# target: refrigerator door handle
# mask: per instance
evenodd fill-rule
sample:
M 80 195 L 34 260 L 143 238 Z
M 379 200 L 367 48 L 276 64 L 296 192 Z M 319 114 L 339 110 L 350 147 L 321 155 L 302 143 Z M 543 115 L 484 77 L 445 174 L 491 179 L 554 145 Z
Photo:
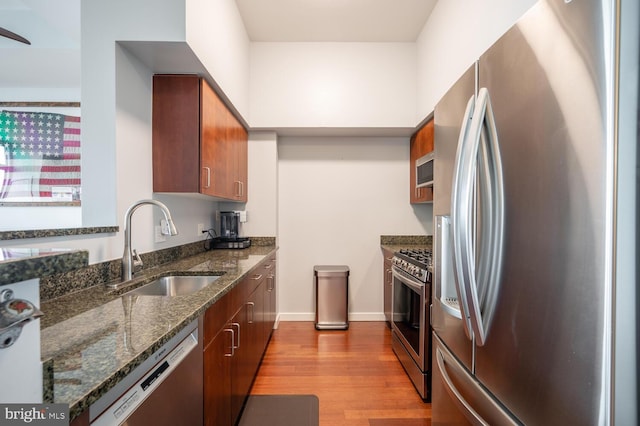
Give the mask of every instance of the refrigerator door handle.
M 453 401 L 472 424 L 486 426 L 516 426 L 521 424 L 502 408 L 474 377 L 462 367 L 443 345 L 437 337 L 435 343 L 435 353 L 437 368 L 442 380 L 442 384 Z M 462 394 L 468 394 L 474 402 L 473 406 Z M 481 413 L 474 409 L 474 405 L 481 409 Z M 460 382 L 460 389 L 455 385 Z M 453 374 L 457 379 L 452 378 Z
M 476 103 L 474 94 L 468 101 L 461 125 L 461 129 L 457 147 L 452 185 L 451 205 L 452 213 L 450 218 L 450 222 L 446 220 L 446 225 L 451 224 L 450 242 L 453 265 L 453 279 L 458 297 L 458 303 L 464 330 L 467 337 L 472 341 L 473 337 L 466 292 L 463 290 L 467 279 L 462 260 L 462 254 L 467 252 L 468 248 L 460 228 L 457 223 L 465 220 L 465 215 L 471 212 L 462 210 L 461 201 L 463 200 L 461 193 L 468 190 L 464 187 L 463 177 L 468 167 L 466 157 L 469 132 Z
M 473 175 L 467 178 L 466 182 L 471 186 L 471 191 L 477 187 L 479 196 L 475 201 L 472 194 L 467 193 L 464 207 L 477 212 L 478 204 L 480 213 L 475 233 L 471 233 L 472 223 L 468 221 L 466 235 L 469 253 L 464 259 L 466 268 L 470 269 L 463 287 L 466 294 L 471 324 L 477 346 L 483 346 L 486 342 L 498 297 L 503 257 L 504 209 L 504 185 L 497 131 L 489 94 L 487 88 L 481 88 L 478 93 L 468 146 L 468 159 L 474 163 L 469 168 L 477 173 L 477 182 Z M 478 266 L 476 278 L 474 250 L 479 249 L 477 258 Z M 474 244 L 472 238 L 474 234 L 479 240 L 479 244 Z
M 455 403 L 462 409 L 465 416 L 473 420 L 474 424 L 485 426 L 490 426 L 473 408 L 471 404 L 467 402 L 455 386 L 447 371 L 447 367 L 445 365 L 445 356 L 440 347 L 436 347 L 436 357 L 438 369 L 442 378 L 443 384 Z

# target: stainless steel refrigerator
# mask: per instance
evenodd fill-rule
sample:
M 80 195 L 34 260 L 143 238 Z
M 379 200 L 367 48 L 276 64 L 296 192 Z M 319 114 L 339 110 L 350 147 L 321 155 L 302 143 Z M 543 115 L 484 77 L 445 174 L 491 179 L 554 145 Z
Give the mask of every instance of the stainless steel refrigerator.
M 513 424 L 546 425 L 637 424 L 637 301 L 635 268 L 636 236 L 638 85 L 638 8 L 635 1 L 547 0 L 540 1 L 472 65 L 435 107 L 434 215 L 433 358 L 432 424 Z

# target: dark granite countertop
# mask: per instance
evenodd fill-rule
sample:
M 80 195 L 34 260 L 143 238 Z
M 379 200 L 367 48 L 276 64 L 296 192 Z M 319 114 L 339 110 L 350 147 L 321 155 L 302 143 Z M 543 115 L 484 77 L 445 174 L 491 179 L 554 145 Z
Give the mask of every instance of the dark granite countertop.
M 432 236 L 396 236 L 382 235 L 380 239 L 380 248 L 394 252 L 404 249 L 413 248 L 432 248 Z
M 45 401 L 69 404 L 72 419 L 86 409 L 173 336 L 198 317 L 246 276 L 260 263 L 277 250 L 276 245 L 266 246 L 255 246 L 242 250 L 215 250 L 202 253 L 144 271 L 143 275 L 132 280 L 132 285 L 116 291 L 110 290 L 103 285 L 98 285 L 42 303 L 40 308 L 43 312 L 41 337 L 42 357 L 45 368 Z M 126 292 L 158 277 L 177 272 L 185 274 L 223 275 L 205 289 L 189 295 L 170 297 L 144 296 L 121 296 Z
M 102 227 L 91 227 L 71 228 L 49 229 L 41 229 L 5 231 L 0 231 L 0 240 L 10 240 L 23 239 L 42 238 L 57 237 L 77 235 L 83 235 L 105 233 L 114 233 L 119 231 L 119 226 L 104 226 Z
M 58 273 L 62 273 L 87 266 L 88 262 L 88 252 L 81 250 L 53 249 L 10 248 L 0 248 L 0 285 L 9 284 Z

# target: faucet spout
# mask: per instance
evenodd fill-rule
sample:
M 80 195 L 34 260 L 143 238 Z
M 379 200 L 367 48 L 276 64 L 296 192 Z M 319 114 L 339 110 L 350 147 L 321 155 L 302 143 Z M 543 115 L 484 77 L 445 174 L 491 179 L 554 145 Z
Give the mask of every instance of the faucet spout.
M 134 252 L 136 251 L 131 249 L 131 219 L 134 212 L 141 206 L 147 204 L 154 205 L 160 208 L 165 218 L 167 226 L 162 228 L 162 234 L 171 236 L 179 234 L 167 206 L 159 201 L 151 199 L 143 199 L 130 206 L 126 212 L 124 218 L 124 251 L 122 261 L 122 265 L 121 278 L 123 282 L 132 279 L 135 266 L 142 265 L 142 261 L 136 253 L 134 258 Z

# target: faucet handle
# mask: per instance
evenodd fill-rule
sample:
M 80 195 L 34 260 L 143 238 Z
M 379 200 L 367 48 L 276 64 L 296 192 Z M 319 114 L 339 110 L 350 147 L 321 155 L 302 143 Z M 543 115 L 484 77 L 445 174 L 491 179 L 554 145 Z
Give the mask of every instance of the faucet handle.
M 133 268 L 135 272 L 135 268 L 138 267 L 142 268 L 143 264 L 143 262 L 139 255 L 138 254 L 136 249 L 133 249 Z

